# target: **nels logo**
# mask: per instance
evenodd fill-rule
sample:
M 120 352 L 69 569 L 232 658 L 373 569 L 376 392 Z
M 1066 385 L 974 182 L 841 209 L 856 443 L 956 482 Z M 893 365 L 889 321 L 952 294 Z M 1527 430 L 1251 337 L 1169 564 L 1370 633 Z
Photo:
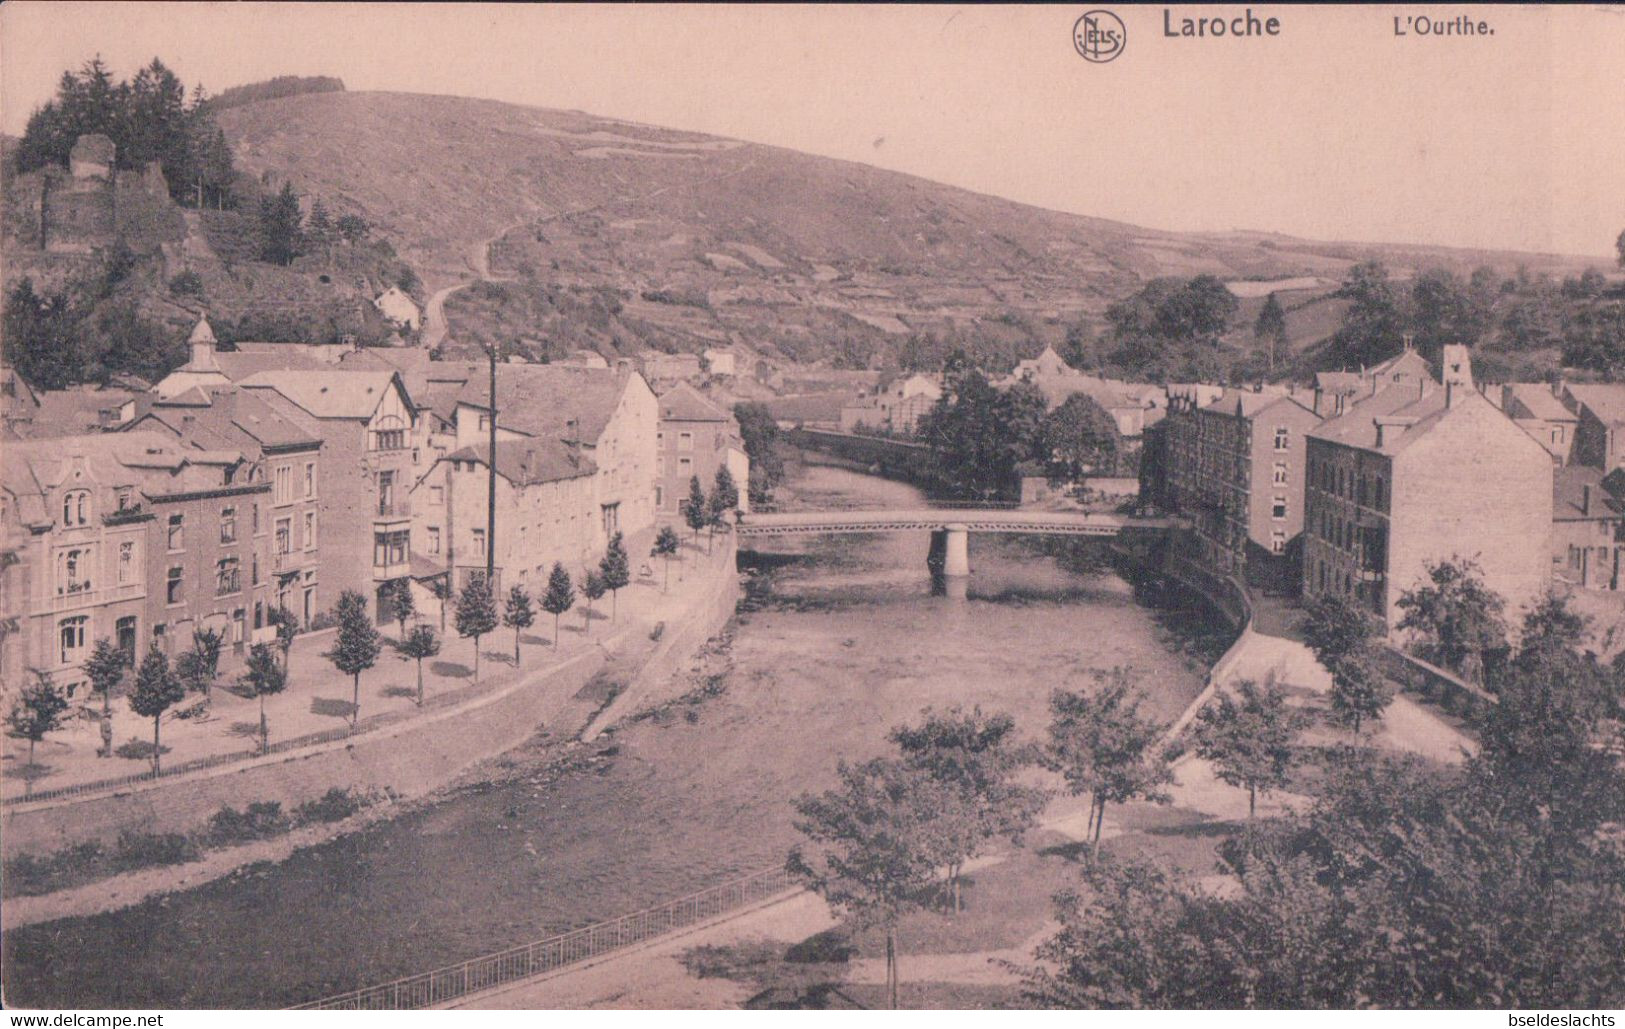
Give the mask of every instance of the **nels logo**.
M 1123 22 L 1112 12 L 1105 10 L 1092 10 L 1080 17 L 1074 25 L 1073 40 L 1077 52 L 1085 59 L 1093 63 L 1107 63 L 1121 54 L 1126 43 L 1126 29 Z

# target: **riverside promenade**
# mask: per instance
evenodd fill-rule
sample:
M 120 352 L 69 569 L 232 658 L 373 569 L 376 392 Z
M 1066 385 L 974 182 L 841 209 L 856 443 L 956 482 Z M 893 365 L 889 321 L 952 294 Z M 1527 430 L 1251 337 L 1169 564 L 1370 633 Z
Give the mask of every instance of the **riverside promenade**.
M 74 722 L 38 747 L 32 797 L 25 796 L 17 741 L 9 741 L 5 764 L 5 854 L 40 853 L 87 839 L 107 839 L 125 829 L 184 831 L 224 803 L 277 800 L 289 806 L 338 786 L 400 797 L 424 793 L 469 764 L 518 743 L 572 699 L 612 655 L 674 656 L 653 638 L 681 629 L 684 643 L 696 645 L 726 622 L 737 587 L 731 536 L 687 541 L 671 565 L 668 587 L 664 561 L 646 558 L 648 540 L 630 540 L 635 580 L 614 599 L 604 596 L 587 619 L 584 597 L 560 619 L 559 646 L 553 646 L 553 617 L 543 612 L 521 638 L 520 662 L 514 663 L 514 632 L 504 627 L 481 639 L 479 682 L 473 680 L 473 641 L 459 638 L 449 615 L 441 655 L 424 662 L 424 706 L 416 705 L 416 663 L 401 658 L 390 645 L 399 627 L 381 627 L 386 643 L 376 666 L 360 676 L 360 721 L 351 730 L 352 683 L 321 656 L 331 645 L 333 632 L 308 634 L 293 645 L 290 688 L 266 704 L 273 752 L 258 753 L 258 702 L 232 693 L 224 676 L 201 719 L 167 716 L 162 726 L 163 776 L 153 779 L 147 758 L 98 757 L 99 733 L 91 717 Z M 131 714 L 123 697 L 114 698 L 115 746 L 151 738 L 151 722 Z M 439 627 L 438 612 L 419 619 Z

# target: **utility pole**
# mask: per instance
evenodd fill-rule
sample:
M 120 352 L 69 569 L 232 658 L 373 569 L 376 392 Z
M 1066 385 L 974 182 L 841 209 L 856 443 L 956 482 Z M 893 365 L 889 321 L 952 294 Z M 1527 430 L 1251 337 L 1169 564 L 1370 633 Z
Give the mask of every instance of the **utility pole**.
M 497 395 L 496 391 L 497 373 L 497 346 L 493 343 L 488 350 L 489 362 L 489 405 L 490 411 L 489 428 L 488 476 L 487 547 L 486 561 L 487 585 L 494 591 L 496 587 L 494 579 L 494 559 L 496 536 L 496 510 L 495 497 L 497 485 Z

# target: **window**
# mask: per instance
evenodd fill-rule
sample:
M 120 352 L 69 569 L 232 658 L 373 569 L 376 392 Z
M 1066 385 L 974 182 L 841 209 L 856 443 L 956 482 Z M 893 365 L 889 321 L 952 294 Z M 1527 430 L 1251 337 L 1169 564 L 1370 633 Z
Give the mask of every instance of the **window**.
M 292 468 L 287 465 L 279 465 L 274 471 L 274 490 L 273 494 L 274 502 L 279 505 L 293 501 L 292 478 Z
M 59 638 L 60 648 L 59 663 L 64 664 L 75 663 L 83 659 L 85 646 L 88 622 L 88 616 L 78 616 L 61 621 L 59 625 Z
M 377 493 L 378 499 L 377 514 L 382 515 L 390 515 L 396 513 L 394 509 L 394 495 L 395 473 L 391 471 L 380 471 L 377 476 Z
M 235 557 L 222 559 L 216 563 L 216 596 L 222 596 L 238 593 L 241 589 L 239 560 Z
M 182 581 L 183 569 L 177 566 L 168 568 L 166 587 L 166 604 L 179 604 L 184 600 Z
M 316 482 L 316 464 L 313 462 L 307 462 L 304 467 L 304 497 L 311 498 L 315 496 Z
M 291 520 L 287 518 L 280 518 L 276 520 L 274 534 L 274 554 L 287 554 L 291 552 Z
M 265 624 L 265 609 L 263 601 L 256 601 L 254 605 L 254 627 L 256 630 L 264 628 Z
M 659 485 L 656 485 L 655 490 L 655 506 L 657 510 L 661 509 L 663 504 L 663 487 Z
M 58 578 L 56 591 L 58 595 L 69 595 L 87 592 L 92 588 L 91 573 L 92 561 L 90 548 L 74 548 L 58 553 Z
M 261 571 L 257 552 L 251 556 L 251 581 L 252 585 L 257 586 L 261 583 Z
M 236 539 L 236 511 L 234 507 L 226 507 L 221 510 L 220 533 L 220 543 L 224 545 L 234 543 Z
M 79 526 L 86 524 L 89 516 L 89 495 L 87 490 L 73 490 L 64 494 L 62 508 L 62 522 L 65 527 Z
M 1287 546 L 1287 537 L 1284 531 L 1274 530 L 1271 536 L 1271 544 L 1272 552 L 1276 554 L 1284 554 Z
M 693 440 L 693 434 L 690 432 L 680 432 L 678 436 L 678 449 L 681 451 L 691 451 L 694 449 Z
M 375 533 L 375 543 L 374 566 L 378 568 L 406 563 L 409 538 L 409 531 L 392 531 L 394 532 Z M 477 538 L 483 538 L 483 534 L 477 534 Z
M 167 526 L 167 549 L 172 552 L 184 549 L 184 516 L 180 514 L 169 515 Z
M 441 535 L 439 527 L 428 527 L 427 531 L 428 535 L 428 553 L 438 555 L 441 551 Z
M 304 515 L 304 548 L 309 551 L 317 548 L 316 525 L 316 513 L 307 511 Z
M 444 487 L 440 486 L 431 486 L 429 490 L 429 503 L 433 506 L 443 506 L 444 502 Z
M 124 542 L 119 544 L 117 564 L 117 584 L 126 584 L 132 582 L 134 578 L 134 552 L 135 546 L 133 542 Z
M 1278 452 L 1289 450 L 1289 428 L 1282 426 L 1277 426 L 1274 431 L 1274 450 Z
M 1287 500 L 1284 496 L 1277 495 L 1272 498 L 1271 517 L 1275 520 L 1284 520 L 1287 516 L 1288 509 Z
M 482 557 L 486 554 L 486 534 L 484 529 L 474 529 L 472 533 L 475 555 Z
M 252 531 L 255 536 L 259 535 L 261 531 L 260 511 L 257 502 L 251 507 L 252 515 Z
M 118 511 L 123 511 L 133 509 L 133 495 L 131 490 L 127 488 L 121 488 L 117 494 L 116 503 Z
M 1276 485 L 1286 485 L 1288 482 L 1288 468 L 1286 462 L 1275 462 L 1273 468 L 1273 483 Z

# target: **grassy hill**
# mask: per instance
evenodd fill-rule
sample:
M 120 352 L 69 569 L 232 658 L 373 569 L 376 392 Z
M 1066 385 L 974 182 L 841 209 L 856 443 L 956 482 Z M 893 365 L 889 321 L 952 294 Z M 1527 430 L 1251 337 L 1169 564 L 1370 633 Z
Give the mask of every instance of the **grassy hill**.
M 1314 242 L 1261 232 L 1178 234 L 1036 208 L 894 172 L 752 143 L 485 100 L 411 94 L 335 92 L 264 101 L 222 111 L 219 118 L 243 167 L 321 195 L 334 211 L 356 211 L 372 221 L 433 291 L 482 278 L 501 280 L 501 287 L 456 291 L 446 298 L 447 350 L 454 353 L 491 340 L 517 342 L 537 357 L 583 346 L 609 353 L 640 349 L 695 350 L 722 342 L 742 343 L 775 360 L 851 367 L 882 363 L 922 337 L 974 346 L 996 364 L 1062 339 L 1073 325 L 1097 326 L 1104 307 L 1158 276 L 1211 273 L 1227 280 L 1317 277 L 1323 284 L 1289 303 L 1295 347 L 1311 345 L 1335 327 L 1339 309 L 1323 295 L 1352 261 L 1379 256 L 1400 272 L 1426 265 L 1571 274 L 1586 262 L 1538 255 Z

